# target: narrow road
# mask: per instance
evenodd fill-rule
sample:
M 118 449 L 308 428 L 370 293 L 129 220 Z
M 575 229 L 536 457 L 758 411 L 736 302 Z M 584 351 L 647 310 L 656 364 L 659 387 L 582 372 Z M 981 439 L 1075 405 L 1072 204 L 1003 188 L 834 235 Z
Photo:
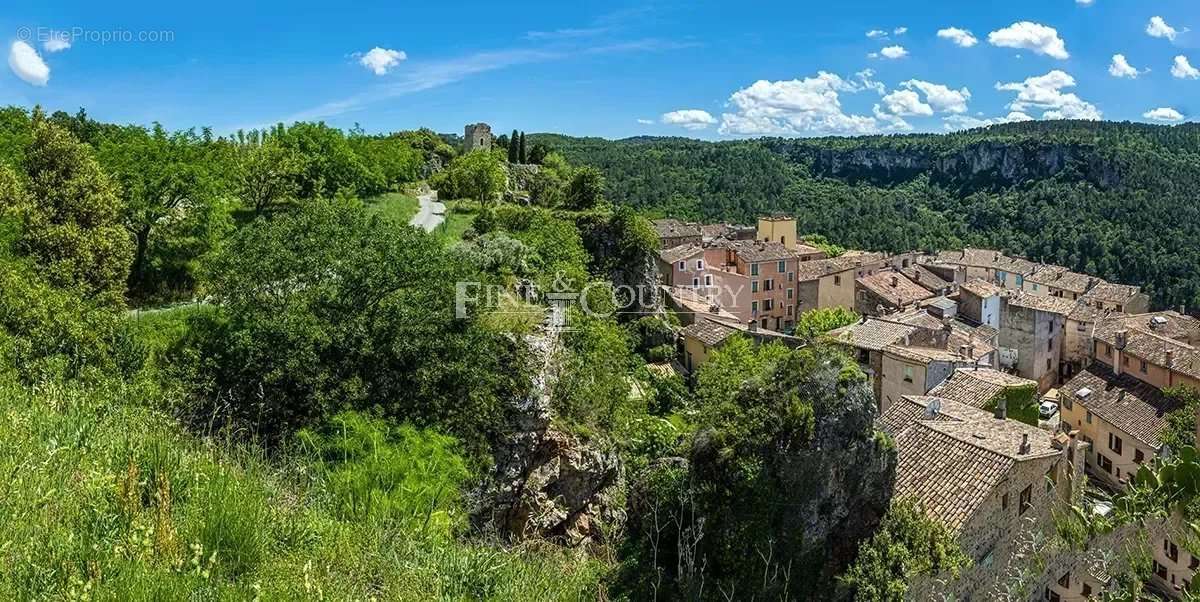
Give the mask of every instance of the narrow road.
M 445 220 L 444 214 L 446 209 L 445 205 L 437 200 L 437 191 L 432 191 L 418 196 L 419 206 L 419 212 L 410 220 L 410 225 L 415 227 L 422 228 L 427 231 L 432 231 Z

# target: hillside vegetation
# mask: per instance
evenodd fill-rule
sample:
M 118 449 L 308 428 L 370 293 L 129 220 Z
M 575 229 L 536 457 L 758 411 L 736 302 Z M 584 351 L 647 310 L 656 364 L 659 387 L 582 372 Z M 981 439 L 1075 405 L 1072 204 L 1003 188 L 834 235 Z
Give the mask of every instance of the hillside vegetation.
M 843 246 L 889 251 L 977 246 L 997 248 L 1121 282 L 1143 285 L 1158 306 L 1200 306 L 1200 138 L 1200 124 L 1169 127 L 1127 123 L 1066 121 L 1017 123 L 944 135 L 926 134 L 849 138 L 767 139 L 713 143 L 679 138 L 634 138 L 616 141 L 548 135 L 530 137 L 561 152 L 570 162 L 594 165 L 605 173 L 609 198 L 655 214 L 711 221 L 749 222 L 764 212 L 781 211 L 796 214 L 801 231 L 821 234 Z

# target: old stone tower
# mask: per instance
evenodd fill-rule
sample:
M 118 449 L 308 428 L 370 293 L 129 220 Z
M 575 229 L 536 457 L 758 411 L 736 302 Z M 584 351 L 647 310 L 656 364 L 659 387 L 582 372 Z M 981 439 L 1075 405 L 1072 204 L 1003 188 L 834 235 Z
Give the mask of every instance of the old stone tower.
M 464 153 L 468 153 L 476 149 L 490 150 L 494 141 L 489 124 L 484 123 L 465 125 L 464 142 Z

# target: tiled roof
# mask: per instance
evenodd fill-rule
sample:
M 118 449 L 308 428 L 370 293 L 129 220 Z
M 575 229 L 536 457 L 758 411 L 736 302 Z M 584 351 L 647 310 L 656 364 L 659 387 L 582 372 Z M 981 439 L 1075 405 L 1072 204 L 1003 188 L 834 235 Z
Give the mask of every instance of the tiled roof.
M 1100 320 L 1094 330 L 1094 338 L 1117 348 L 1117 332 L 1125 331 L 1125 354 L 1200 379 L 1200 349 L 1189 343 L 1197 341 L 1200 330 L 1200 322 L 1172 311 L 1146 314 L 1130 315 L 1121 314 L 1117 316 Z
M 693 236 L 697 237 L 701 236 L 701 231 L 699 227 L 693 224 L 683 222 L 677 219 L 669 218 L 653 220 L 653 225 L 657 233 L 660 238 Z
M 921 420 L 962 420 L 981 419 L 989 416 L 981 415 L 979 410 L 952 400 L 931 396 L 917 396 L 905 395 L 890 405 L 876 420 L 876 426 L 894 437 L 910 426 Z M 936 401 L 937 412 L 930 411 L 929 406 Z
M 950 322 L 951 330 L 948 335 L 941 329 L 921 328 L 911 334 L 907 343 L 899 341 L 884 348 L 884 352 L 900 358 L 924 364 L 934 361 L 965 363 L 971 363 L 995 351 L 990 344 L 973 336 L 971 331 L 964 327 L 959 327 L 957 322 Z M 969 358 L 960 353 L 963 349 L 970 354 Z
M 939 294 L 944 290 L 952 287 L 952 283 L 946 281 L 939 276 L 922 265 L 918 264 L 914 264 L 909 267 L 898 270 L 909 279 L 930 291 Z
M 834 258 L 814 260 L 800 263 L 797 269 L 796 277 L 798 282 L 806 282 L 834 274 L 854 269 L 866 262 L 862 256 L 851 255 L 851 256 L 844 255 Z
M 695 323 L 682 329 L 681 333 L 684 337 L 696 339 L 708 346 L 714 346 L 719 344 L 738 331 L 731 327 L 727 326 L 708 320 L 700 320 Z
M 989 268 L 1017 274 L 1027 274 L 1033 271 L 1035 264 L 1025 259 L 1010 257 L 995 250 L 966 248 L 960 251 L 943 251 L 938 253 L 934 261 L 937 263 L 975 267 Z
M 1159 439 L 1166 426 L 1165 414 L 1182 406 L 1165 396 L 1159 389 L 1126 374 L 1117 375 L 1105 366 L 1094 364 L 1079 373 L 1060 388 L 1060 397 L 1070 396 L 1073 402 L 1081 405 L 1092 413 L 1145 444 L 1157 448 L 1160 444 Z M 1077 393 L 1086 388 L 1091 392 L 1082 399 Z
M 742 260 L 748 262 L 774 261 L 798 258 L 798 253 L 782 244 L 777 242 L 749 241 L 730 241 L 727 247 L 733 249 Z
M 918 327 L 879 319 L 869 318 L 864 322 L 856 323 L 830 331 L 829 335 L 838 341 L 858 348 L 879 351 L 885 347 L 898 341 L 915 331 Z
M 703 252 L 703 248 L 699 245 L 695 244 L 684 244 L 668 249 L 663 249 L 658 252 L 660 259 L 669 264 L 673 264 L 681 260 L 687 259 Z
M 1079 294 L 1085 293 L 1098 279 L 1089 275 L 1071 271 L 1061 266 L 1042 264 L 1036 266 L 1033 272 L 1023 277 L 1025 281 L 1068 291 Z
M 1111 339 L 1119 329 L 1134 330 L 1152 333 L 1187 343 L 1193 343 L 1200 339 L 1200 320 L 1174 311 L 1169 310 L 1142 314 L 1132 314 L 1116 313 L 1108 316 L 1097 324 L 1097 335 L 1101 335 Z
M 1021 291 L 1017 291 L 1008 297 L 1008 305 L 1066 316 L 1074 310 L 1078 302 L 1059 297 L 1047 295 L 1037 295 Z
M 944 381 L 929 392 L 930 396 L 938 396 L 968 405 L 972 407 L 983 409 L 1004 392 L 1006 388 L 1013 388 L 1027 386 L 1036 388 L 1037 382 L 988 368 L 972 369 L 959 368 Z
M 929 290 L 913 282 L 899 272 L 880 272 L 875 274 L 861 277 L 856 280 L 858 284 L 895 307 L 903 307 L 924 299 L 934 296 Z
M 1080 298 L 1090 303 L 1098 301 L 1117 304 L 1128 304 L 1134 297 L 1140 293 L 1140 288 L 1136 286 L 1119 284 L 1102 281 L 1097 284 Z
M 976 278 L 966 282 L 960 286 L 960 289 L 968 292 L 975 296 L 982 298 L 989 298 L 1001 293 L 1003 289 L 996 284 L 980 278 Z

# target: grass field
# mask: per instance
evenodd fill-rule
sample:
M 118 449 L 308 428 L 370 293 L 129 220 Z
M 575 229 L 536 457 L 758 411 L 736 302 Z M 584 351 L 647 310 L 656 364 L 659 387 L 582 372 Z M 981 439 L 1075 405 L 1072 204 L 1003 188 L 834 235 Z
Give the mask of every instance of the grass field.
M 479 204 L 472 200 L 462 199 L 444 201 L 446 207 L 445 222 L 437 228 L 436 232 L 447 240 L 453 242 L 461 240 L 465 232 L 472 224 L 479 211 Z
M 418 213 L 419 203 L 416 197 L 405 193 L 393 192 L 375 197 L 366 201 L 367 209 L 372 213 L 403 224 L 406 224 Z

